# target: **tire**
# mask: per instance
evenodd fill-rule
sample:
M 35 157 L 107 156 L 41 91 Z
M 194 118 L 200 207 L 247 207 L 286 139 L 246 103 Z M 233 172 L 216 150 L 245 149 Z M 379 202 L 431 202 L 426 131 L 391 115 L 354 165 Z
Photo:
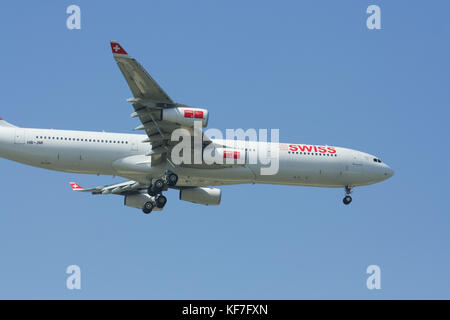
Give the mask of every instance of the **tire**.
M 162 209 L 165 205 L 167 202 L 167 198 L 163 195 L 161 195 L 156 198 L 156 205 L 157 207 Z
M 158 179 L 153 183 L 152 190 L 153 192 L 158 193 L 162 191 L 164 187 L 164 183 L 165 184 L 163 180 L 162 179 Z
M 174 173 L 170 173 L 167 177 L 168 185 L 171 186 L 175 186 L 177 184 L 178 180 L 178 176 L 175 174 Z
M 154 207 L 154 204 L 150 201 L 149 201 L 145 203 L 142 210 L 145 214 L 147 214 L 151 213 Z
M 147 193 L 151 196 L 155 196 L 157 193 L 154 192 L 152 188 L 152 186 L 150 186 L 147 191 Z
M 351 203 L 352 201 L 352 197 L 348 195 L 344 197 L 343 202 L 346 206 L 347 205 Z

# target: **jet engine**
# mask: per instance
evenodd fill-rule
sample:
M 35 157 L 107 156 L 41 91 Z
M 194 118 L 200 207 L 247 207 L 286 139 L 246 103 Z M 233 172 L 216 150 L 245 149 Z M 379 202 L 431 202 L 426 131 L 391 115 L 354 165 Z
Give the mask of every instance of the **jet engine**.
M 192 188 L 186 188 L 180 190 L 180 199 L 186 201 L 199 204 L 210 205 L 219 205 L 221 200 L 221 190 L 216 188 L 198 187 Z
M 195 121 L 201 122 L 203 128 L 207 127 L 208 121 L 208 116 L 209 118 L 208 110 L 199 108 L 194 108 L 186 106 L 177 107 L 162 109 L 162 120 L 175 123 L 184 126 L 193 127 Z

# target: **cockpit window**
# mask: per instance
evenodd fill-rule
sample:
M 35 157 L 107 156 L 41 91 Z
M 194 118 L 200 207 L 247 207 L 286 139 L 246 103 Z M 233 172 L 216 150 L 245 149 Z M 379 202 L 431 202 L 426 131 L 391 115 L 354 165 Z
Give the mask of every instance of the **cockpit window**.
M 373 158 L 373 161 L 376 162 L 381 163 L 382 161 L 381 160 L 377 158 Z

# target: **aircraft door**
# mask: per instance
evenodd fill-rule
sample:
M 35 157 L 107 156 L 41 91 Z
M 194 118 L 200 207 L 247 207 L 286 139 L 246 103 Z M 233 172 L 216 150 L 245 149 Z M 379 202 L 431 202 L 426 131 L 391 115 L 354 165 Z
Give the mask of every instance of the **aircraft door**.
M 346 164 L 344 170 L 345 174 L 348 176 L 357 176 L 362 174 L 363 165 L 362 163 L 362 159 L 358 156 L 360 155 L 354 155 L 352 160 L 350 164 Z
M 138 146 L 137 141 L 133 140 L 131 142 L 131 151 L 138 151 Z
M 24 144 L 25 142 L 25 130 L 23 129 L 18 129 L 20 128 L 16 129 L 15 130 L 14 143 L 17 144 Z

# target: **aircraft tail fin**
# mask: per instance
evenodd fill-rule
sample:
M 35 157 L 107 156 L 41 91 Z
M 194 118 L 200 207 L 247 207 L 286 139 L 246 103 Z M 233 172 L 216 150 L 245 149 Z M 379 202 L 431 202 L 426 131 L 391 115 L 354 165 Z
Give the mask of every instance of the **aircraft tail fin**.
M 18 127 L 7 122 L 2 118 L 0 116 L 0 127 Z

